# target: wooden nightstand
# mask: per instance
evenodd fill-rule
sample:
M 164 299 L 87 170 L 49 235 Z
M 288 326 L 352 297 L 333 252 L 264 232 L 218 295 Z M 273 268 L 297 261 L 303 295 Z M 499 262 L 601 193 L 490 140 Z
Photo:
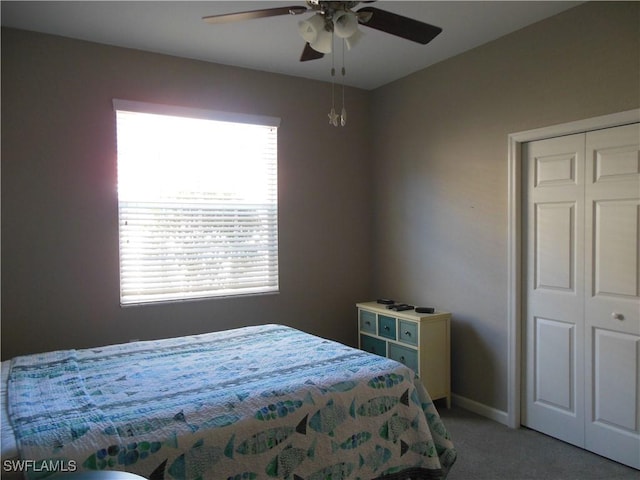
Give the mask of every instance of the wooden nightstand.
M 383 305 L 376 302 L 357 303 L 359 328 L 359 348 L 366 351 L 393 359 L 406 365 L 417 373 L 432 399 L 446 398 L 447 409 L 451 404 L 450 371 L 450 322 L 451 314 L 447 312 L 436 312 L 432 314 L 423 314 L 410 310 L 398 312 L 388 309 Z

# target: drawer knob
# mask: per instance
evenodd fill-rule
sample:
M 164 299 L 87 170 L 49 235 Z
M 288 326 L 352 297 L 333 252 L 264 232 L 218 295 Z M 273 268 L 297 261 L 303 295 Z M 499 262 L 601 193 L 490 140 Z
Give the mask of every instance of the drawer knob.
M 403 364 L 405 362 L 405 358 L 406 357 L 402 356 L 401 355 L 400 360 Z
M 385 326 L 384 329 L 385 331 L 389 331 L 390 329 L 390 327 L 389 326 Z
M 611 316 L 612 316 L 613 319 L 620 320 L 622 321 L 625 318 L 623 314 L 621 313 L 616 312 L 612 312 Z
M 365 324 L 367 325 L 371 325 L 371 322 L 370 321 L 366 321 Z
M 404 332 L 406 336 L 411 337 L 411 333 L 410 331 L 406 331 Z

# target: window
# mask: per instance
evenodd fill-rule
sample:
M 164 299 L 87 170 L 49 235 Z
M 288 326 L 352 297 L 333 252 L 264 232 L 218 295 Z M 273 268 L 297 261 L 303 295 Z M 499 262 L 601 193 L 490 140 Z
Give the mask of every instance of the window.
M 120 300 L 123 305 L 222 296 L 278 292 L 277 175 L 277 128 L 280 120 L 269 117 L 248 116 L 120 100 L 116 99 L 118 187 L 120 256 Z

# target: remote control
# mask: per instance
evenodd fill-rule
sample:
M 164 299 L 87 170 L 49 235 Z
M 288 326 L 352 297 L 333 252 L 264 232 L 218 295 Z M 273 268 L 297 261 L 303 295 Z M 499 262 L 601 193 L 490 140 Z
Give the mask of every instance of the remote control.
M 383 298 L 379 299 L 377 301 L 378 304 L 388 305 L 392 305 L 395 303 L 394 300 L 387 299 Z
M 396 311 L 400 311 L 413 310 L 414 308 L 414 306 L 409 305 L 405 304 L 401 304 L 394 307 L 395 312 Z
M 424 313 L 431 314 L 435 312 L 435 308 L 433 307 L 416 307 L 415 310 L 418 313 Z

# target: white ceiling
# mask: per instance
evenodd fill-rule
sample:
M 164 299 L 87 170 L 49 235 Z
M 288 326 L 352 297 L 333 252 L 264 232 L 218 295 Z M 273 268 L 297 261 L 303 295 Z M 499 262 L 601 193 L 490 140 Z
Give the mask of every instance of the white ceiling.
M 330 81 L 331 55 L 320 60 L 298 62 L 304 43 L 297 30 L 298 21 L 311 15 L 273 17 L 220 25 L 209 25 L 200 20 L 203 16 L 284 6 L 305 5 L 304 0 L 264 1 L 108 1 L 1 1 L 1 24 L 6 26 L 48 33 L 113 45 L 325 81 Z M 421 45 L 361 26 L 365 36 L 358 45 L 345 54 L 346 73 L 345 84 L 366 89 L 373 89 L 448 58 L 468 50 L 582 3 L 578 1 L 496 1 L 406 1 L 380 0 L 373 6 L 441 27 L 444 31 L 428 45 Z M 334 58 L 338 66 L 342 61 L 341 48 Z

